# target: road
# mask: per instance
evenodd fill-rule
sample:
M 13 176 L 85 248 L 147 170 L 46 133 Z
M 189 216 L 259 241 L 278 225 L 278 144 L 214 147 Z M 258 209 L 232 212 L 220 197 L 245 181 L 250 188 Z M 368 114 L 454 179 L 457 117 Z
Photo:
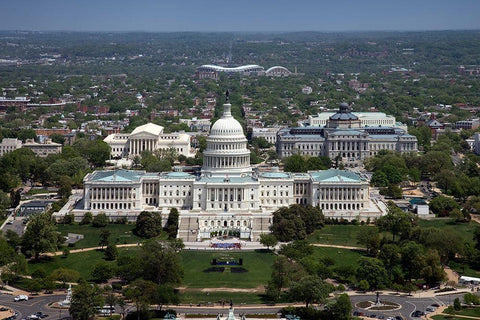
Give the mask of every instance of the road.
M 410 296 L 380 295 L 380 300 L 389 301 L 402 305 L 400 309 L 392 311 L 371 311 L 355 307 L 355 304 L 361 301 L 375 301 L 376 297 L 375 295 L 364 295 L 350 296 L 350 298 L 354 307 L 353 310 L 362 312 L 367 316 L 374 314 L 378 316 L 382 314 L 385 318 L 393 316 L 401 316 L 405 319 L 421 319 L 419 318 L 412 318 L 411 313 L 417 310 L 425 311 L 427 307 L 433 305 L 431 304 L 446 305 L 453 304 L 453 300 L 457 297 L 461 299 L 465 293 L 463 292 L 459 293 L 455 293 L 438 296 L 421 298 L 415 297 L 415 295 Z
M 3 234 L 6 234 L 7 230 L 12 230 L 18 234 L 20 236 L 22 236 L 24 232 L 25 226 L 22 221 L 26 218 L 24 217 L 15 217 L 14 221 L 13 218 L 14 217 L 10 217 L 6 220 L 12 221 L 12 224 L 5 223 L 4 227 L 1 229 L 3 232 Z
M 61 309 L 50 308 L 48 304 L 61 301 L 65 299 L 66 294 L 56 294 L 40 296 L 36 296 L 32 298 L 27 301 L 14 302 L 14 296 L 6 294 L 0 294 L 0 305 L 10 308 L 19 313 L 16 319 L 22 319 L 36 312 L 41 312 L 49 315 L 48 320 L 60 319 L 69 315 L 68 311 L 67 309 L 59 310 Z

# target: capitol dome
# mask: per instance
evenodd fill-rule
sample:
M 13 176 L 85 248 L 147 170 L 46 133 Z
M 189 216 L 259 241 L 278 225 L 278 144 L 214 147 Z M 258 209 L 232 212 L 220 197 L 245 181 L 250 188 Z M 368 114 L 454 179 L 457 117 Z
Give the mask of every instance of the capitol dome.
M 224 112 L 221 118 L 214 123 L 210 131 L 210 137 L 219 136 L 239 136 L 244 137 L 243 129 L 240 123 L 232 116 L 231 111 L 231 105 L 228 103 L 224 105 Z
M 245 136 L 241 124 L 231 115 L 231 105 L 227 102 L 224 106 L 224 112 L 221 118 L 215 122 L 211 128 L 210 133 L 207 139 L 207 147 L 203 153 L 203 160 L 202 174 L 205 176 L 224 176 L 240 176 L 251 173 L 250 158 L 250 151 L 247 147 L 247 140 Z

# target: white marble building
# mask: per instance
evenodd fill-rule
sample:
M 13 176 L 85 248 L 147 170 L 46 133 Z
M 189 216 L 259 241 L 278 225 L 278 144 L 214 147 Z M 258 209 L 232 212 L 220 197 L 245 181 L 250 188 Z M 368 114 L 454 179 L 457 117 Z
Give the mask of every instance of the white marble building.
M 132 159 L 136 156 L 140 156 L 143 151 L 168 150 L 173 149 L 177 154 L 186 156 L 187 157 L 195 157 L 195 150 L 191 146 L 191 136 L 185 133 L 163 133 L 163 127 L 152 123 L 148 123 L 134 129 L 131 134 L 125 133 L 117 133 L 107 136 L 104 140 L 111 148 L 111 154 L 112 158 L 128 158 Z
M 276 167 L 270 172 L 255 173 L 250 166 L 250 154 L 242 127 L 238 121 L 233 118 L 230 111 L 231 106 L 227 103 L 222 117 L 212 126 L 204 155 L 204 165 L 199 176 L 192 175 L 184 172 L 152 173 L 125 170 L 111 171 L 96 171 L 84 177 L 84 191 L 83 208 L 78 208 L 72 211 L 78 221 L 88 210 L 94 214 L 104 212 L 112 219 L 126 217 L 133 221 L 142 210 L 161 212 L 165 222 L 170 208 L 177 208 L 180 213 L 178 237 L 186 241 L 196 241 L 210 237 L 213 232 L 236 231 L 243 238 L 258 240 L 261 233 L 268 233 L 271 224 L 272 212 L 281 207 L 293 204 L 307 204 L 320 207 L 327 217 L 364 220 L 382 215 L 380 211 L 370 202 L 368 181 L 357 174 L 349 171 L 331 169 L 322 171 L 296 174 L 281 172 Z

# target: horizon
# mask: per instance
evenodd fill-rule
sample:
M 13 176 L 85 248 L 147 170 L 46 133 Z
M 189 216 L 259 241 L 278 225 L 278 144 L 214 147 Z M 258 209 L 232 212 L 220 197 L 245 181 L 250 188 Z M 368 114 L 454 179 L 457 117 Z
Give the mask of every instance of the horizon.
M 334 2 L 307 0 L 296 2 L 285 0 L 265 0 L 261 1 L 245 0 L 240 2 L 181 0 L 174 2 L 159 2 L 151 0 L 139 0 L 134 3 L 126 0 L 77 1 L 47 0 L 41 2 L 30 0 L 19 0 L 5 3 L 0 14 L 0 30 L 9 31 L 68 32 L 250 32 L 361 32 L 456 31 L 480 29 L 480 0 L 462 0 L 454 2 L 447 0 L 427 0 L 421 1 L 405 0 L 400 3 L 380 0 L 369 0 L 359 3 L 353 3 L 347 0 L 338 0 Z

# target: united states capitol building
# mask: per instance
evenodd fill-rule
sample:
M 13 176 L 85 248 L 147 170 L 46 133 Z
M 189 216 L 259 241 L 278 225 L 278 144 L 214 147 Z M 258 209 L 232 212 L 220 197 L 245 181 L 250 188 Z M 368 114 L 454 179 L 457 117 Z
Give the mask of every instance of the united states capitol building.
M 368 181 L 359 174 L 349 171 L 332 169 L 305 173 L 286 173 L 274 168 L 268 172 L 260 172 L 253 170 L 250 164 L 250 153 L 242 126 L 231 114 L 231 106 L 227 100 L 222 117 L 214 123 L 207 139 L 207 146 L 203 154 L 203 165 L 200 176 L 182 172 L 172 172 L 156 173 L 128 170 L 96 171 L 85 176 L 83 198 L 72 212 L 78 222 L 87 211 L 94 215 L 103 212 L 113 220 L 124 217 L 133 222 L 141 211 L 156 211 L 162 214 L 163 221 L 166 221 L 170 208 L 176 208 L 180 211 L 178 237 L 186 241 L 197 241 L 211 237 L 212 232 L 236 231 L 243 238 L 258 241 L 260 234 L 269 232 L 272 221 L 272 213 L 278 208 L 295 204 L 318 206 L 326 217 L 363 220 L 380 216 L 382 212 L 377 204 L 370 201 Z

